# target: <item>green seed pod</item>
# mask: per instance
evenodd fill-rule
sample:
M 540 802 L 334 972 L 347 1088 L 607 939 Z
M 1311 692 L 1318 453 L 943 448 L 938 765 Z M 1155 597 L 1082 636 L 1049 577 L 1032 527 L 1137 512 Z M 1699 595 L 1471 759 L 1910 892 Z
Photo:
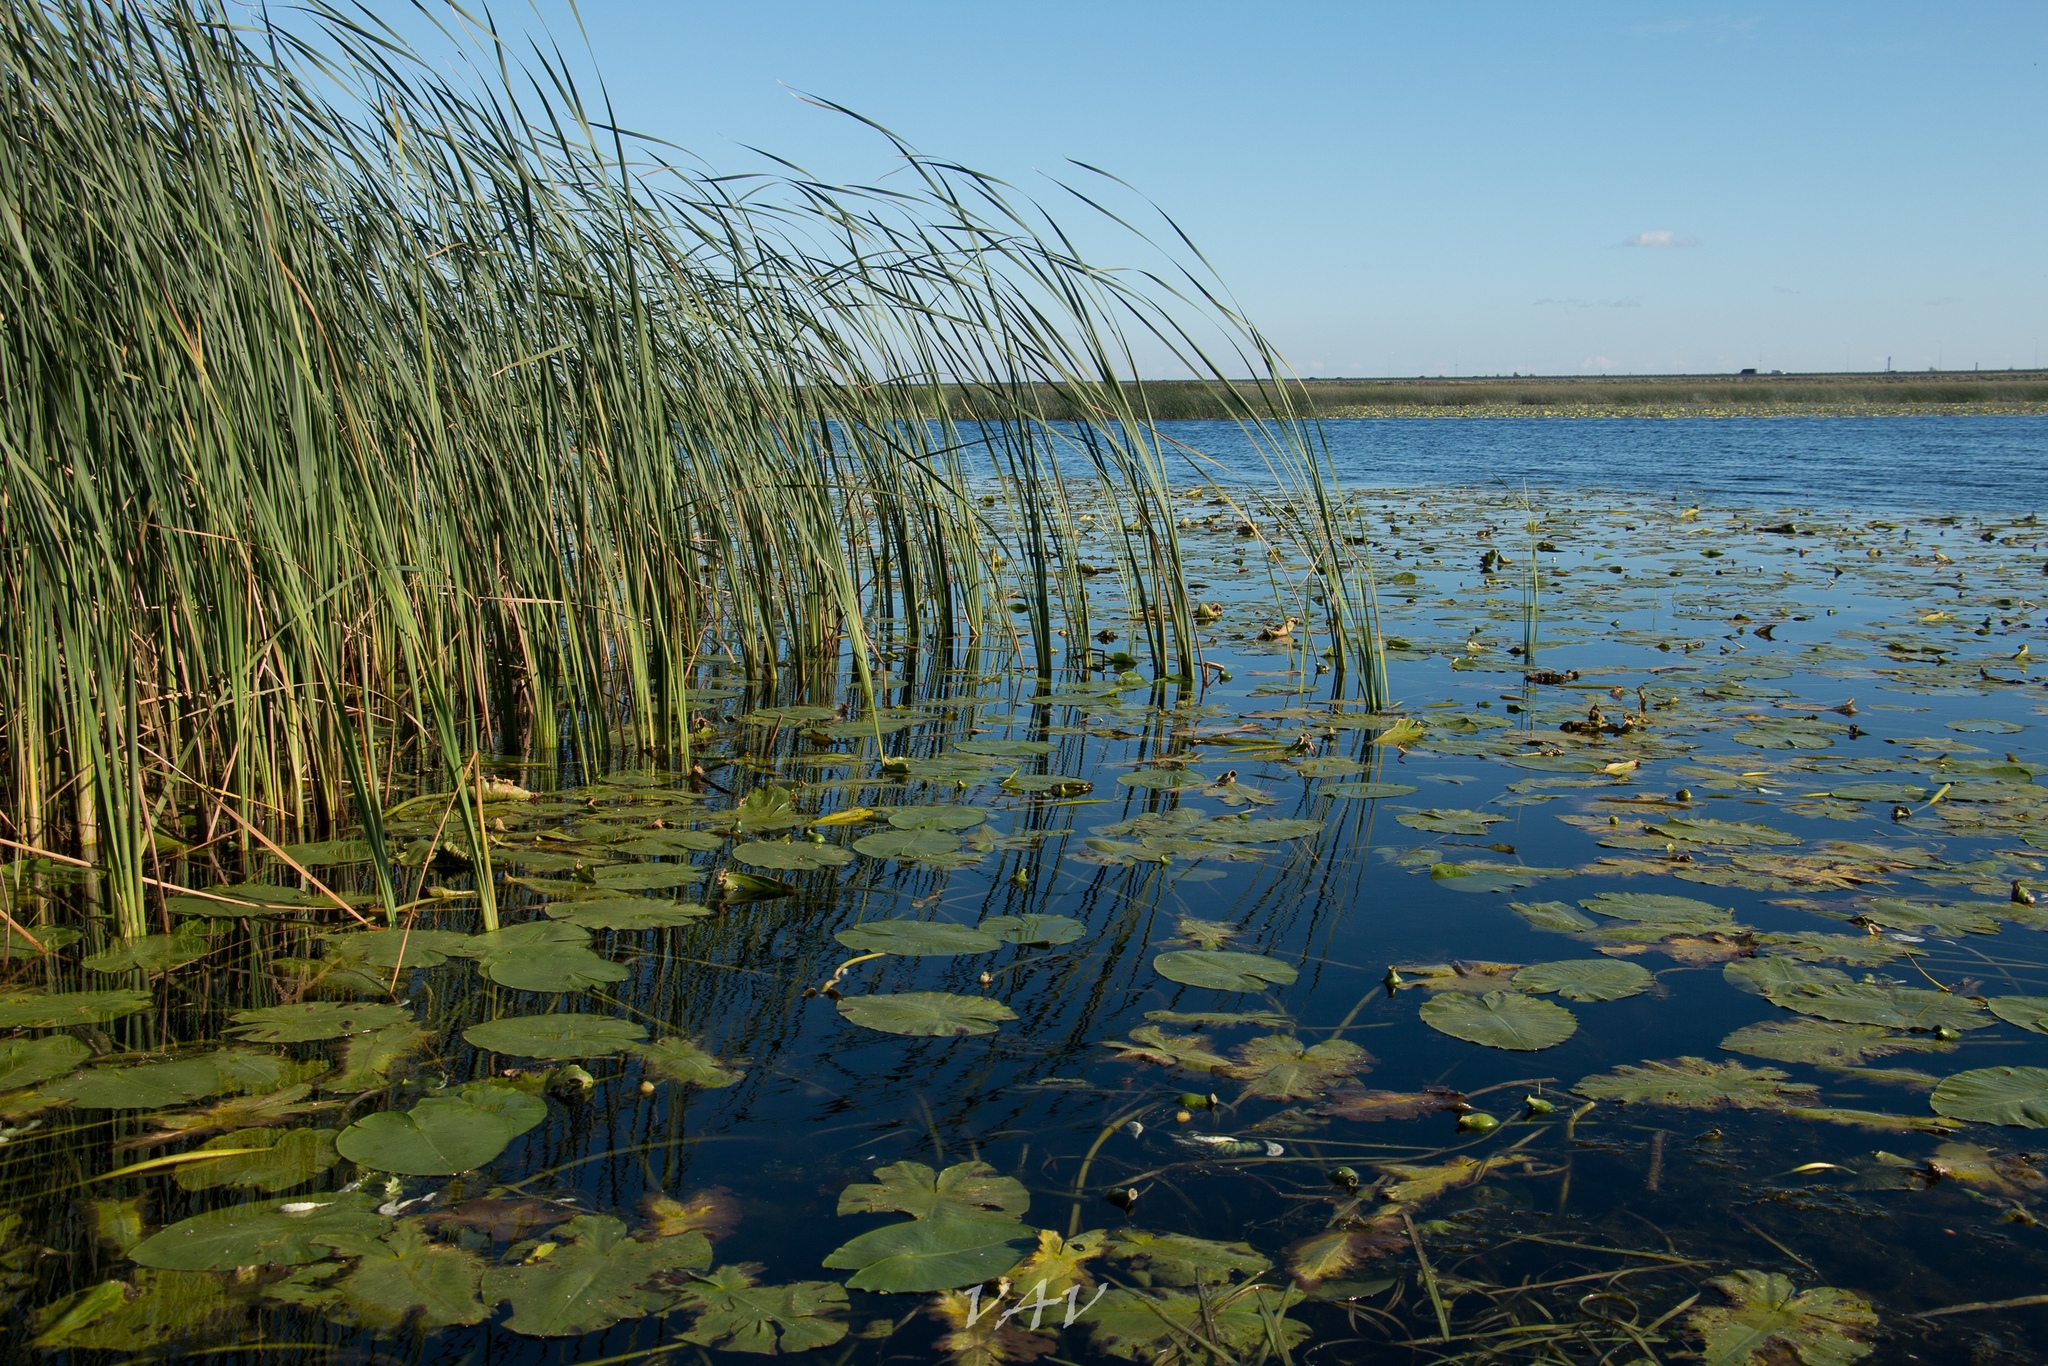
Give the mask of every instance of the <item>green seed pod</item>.
M 1178 1103 L 1181 1108 L 1192 1110 L 1203 1110 L 1211 1108 L 1215 1097 L 1191 1093 L 1183 1093 L 1178 1098 Z
M 1348 1166 L 1340 1166 L 1330 1171 L 1328 1177 L 1332 1184 L 1349 1192 L 1356 1192 L 1361 1183 L 1361 1177 L 1356 1170 Z
M 1457 1129 L 1461 1132 L 1483 1133 L 1491 1131 L 1499 1127 L 1500 1120 L 1488 1114 L 1474 1111 L 1460 1116 L 1457 1122 Z
M 1528 1114 L 1532 1116 L 1542 1116 L 1554 1113 L 1556 1106 L 1551 1102 L 1540 1097 L 1532 1096 L 1526 1096 L 1524 1103 Z

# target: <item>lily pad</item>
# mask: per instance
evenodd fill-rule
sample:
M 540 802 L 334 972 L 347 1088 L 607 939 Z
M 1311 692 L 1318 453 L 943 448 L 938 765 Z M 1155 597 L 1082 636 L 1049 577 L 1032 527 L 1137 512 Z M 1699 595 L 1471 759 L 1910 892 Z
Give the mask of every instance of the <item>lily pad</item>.
M 1819 966 L 1788 957 L 1736 958 L 1723 965 L 1723 978 L 1739 990 L 1767 996 L 1771 992 L 1799 985 L 1850 985 L 1853 980 L 1848 974 L 1834 968 Z
M 152 975 L 170 971 L 197 961 L 211 952 L 211 944 L 203 926 L 196 922 L 189 922 L 176 933 L 149 935 L 117 942 L 114 946 L 82 960 L 81 967 L 105 975 L 137 970 Z
M 965 740 L 952 746 L 952 751 L 962 754 L 985 757 L 1016 758 L 1044 756 L 1051 753 L 1054 747 L 1050 742 L 1013 739 Z
M 1517 1051 L 1537 1051 L 1561 1043 L 1576 1031 L 1578 1021 L 1566 1008 L 1516 992 L 1491 991 L 1482 995 L 1453 991 L 1436 995 L 1422 1005 L 1420 1015 L 1424 1023 L 1442 1033 L 1488 1047 Z
M 1014 1178 L 1000 1175 L 984 1162 L 972 1161 L 949 1166 L 940 1172 L 918 1162 L 899 1162 L 875 1170 L 876 1183 L 855 1183 L 843 1189 L 838 1199 L 837 1214 L 901 1212 L 918 1219 L 983 1217 L 994 1212 L 1017 1219 L 1027 1211 L 1031 1199 L 1026 1188 Z
M 1830 983 L 1826 984 L 1795 984 L 1765 993 L 1771 1003 L 1805 1014 L 1848 1023 L 1861 1023 L 1908 1030 L 1933 1030 L 1945 1027 L 1967 1030 L 1989 1027 L 1994 1021 L 1981 1000 L 1922 988 Z
M 2048 1128 L 2048 1068 L 2020 1066 L 2000 1066 L 1960 1072 L 1942 1080 L 1929 1100 L 1935 1113 L 1953 1118 L 1978 1122 L 2029 1128 Z
M 1167 792 L 1203 787 L 1211 783 L 1208 776 L 1193 770 L 1169 766 L 1165 767 L 1147 767 L 1119 775 L 1117 781 L 1120 785 L 1152 791 Z
M 303 1184 L 334 1166 L 338 1159 L 332 1130 L 256 1128 L 221 1134 L 198 1146 L 196 1152 L 223 1151 L 233 1155 L 178 1167 L 174 1178 L 181 1189 L 192 1191 L 230 1186 L 254 1188 L 272 1194 Z
M 1999 932 L 1998 922 L 1993 913 L 2002 911 L 2006 908 L 1995 903 L 1952 903 L 1924 902 L 1901 898 L 1872 898 L 1861 912 L 1864 918 L 1878 925 L 1893 929 L 1923 931 L 1943 936 L 1958 937 L 1965 934 L 1994 934 Z
M 1610 958 L 1551 961 L 1523 968 L 1515 975 L 1514 984 L 1520 990 L 1542 994 L 1553 993 L 1575 1001 L 1590 1002 L 1617 1000 L 1641 994 L 1652 986 L 1655 979 L 1647 970 L 1634 963 Z
M 97 992 L 40 993 L 11 993 L 0 996 L 0 1029 L 27 1028 L 53 1028 L 103 1023 L 135 1013 L 147 1007 L 152 999 L 149 993 L 135 990 L 116 990 Z
M 548 1059 L 591 1058 L 615 1053 L 645 1038 L 645 1028 L 629 1021 L 584 1014 L 549 1014 L 545 1015 L 504 1017 L 465 1028 L 463 1038 L 476 1048 L 515 1056 Z
M 235 1050 L 220 1051 L 167 1063 L 91 1069 L 44 1088 L 39 1095 L 46 1099 L 70 1102 L 79 1109 L 157 1109 L 188 1104 L 192 1101 L 229 1092 L 274 1091 L 326 1070 L 326 1063 L 301 1064 L 276 1055 Z
M 838 932 L 834 937 L 842 944 L 859 952 L 881 952 L 912 956 L 947 956 L 988 952 L 1000 948 L 1001 940 L 985 930 L 946 922 L 895 919 L 864 922 Z
M 1727 909 L 1691 898 L 1658 894 L 1623 892 L 1598 894 L 1579 903 L 1584 909 L 1604 916 L 1679 929 L 1712 929 L 1729 925 L 1732 913 Z
M 1999 1019 L 2036 1033 L 2048 1034 L 2048 997 L 2018 996 L 1998 996 L 1989 998 L 1988 1007 Z
M 958 853 L 963 847 L 958 836 L 946 830 L 904 830 L 892 829 L 876 832 L 862 837 L 853 845 L 857 851 L 871 857 L 910 861 L 939 858 Z
M 380 968 L 387 974 L 397 968 L 431 968 L 445 963 L 449 955 L 462 953 L 472 937 L 454 932 L 414 928 L 362 930 L 321 935 L 326 958 L 349 967 Z
M 1037 946 L 1054 946 L 1073 942 L 1083 937 L 1087 927 L 1083 922 L 1066 916 L 1027 913 L 1019 916 L 999 915 L 985 918 L 976 928 L 1006 943 Z
M 393 1071 L 401 1061 L 423 1048 L 434 1035 L 408 1021 L 371 1033 L 351 1037 L 346 1046 L 342 1071 L 320 1081 L 320 1090 L 330 1093 L 359 1093 L 383 1088 L 391 1082 Z
M 849 1308 L 845 1288 L 836 1282 L 807 1281 L 775 1286 L 760 1286 L 741 1268 L 727 1266 L 697 1276 L 683 1289 L 682 1304 L 699 1315 L 680 1340 L 703 1346 L 757 1354 L 791 1353 L 831 1346 L 844 1338 L 849 1328 L 843 1317 Z
M 1718 846 L 1736 846 L 1755 844 L 1790 846 L 1802 843 L 1799 838 L 1757 823 L 1721 821 L 1703 818 L 1673 819 L 1647 825 L 1648 832 L 1674 842 Z
M 623 931 L 628 932 L 670 928 L 708 917 L 711 913 L 707 907 L 692 903 L 681 903 L 631 897 L 610 899 L 551 903 L 545 909 L 550 918 L 585 929 Z
M 1297 969 L 1284 961 L 1264 955 L 1222 950 L 1195 949 L 1169 951 L 1157 955 L 1153 961 L 1154 970 L 1167 979 L 1181 984 L 1229 992 L 1254 991 L 1291 984 L 1298 976 Z
M 1014 1011 L 997 1001 L 942 992 L 912 992 L 908 993 L 881 993 L 845 997 L 837 1003 L 840 1014 L 852 1022 L 881 1032 L 914 1036 L 947 1037 L 993 1033 L 1001 1023 L 1016 1019 Z
M 1964 733 L 2015 734 L 2027 728 L 2021 724 L 2003 720 L 1991 719 L 1965 719 L 1946 723 L 1949 730 Z
M 850 1288 L 890 1293 L 926 1293 L 973 1284 L 1003 1273 L 1018 1263 L 1036 1243 L 1036 1230 L 1009 1217 L 950 1215 L 890 1224 L 855 1237 L 823 1258 L 825 1268 L 855 1271 L 846 1283 Z
M 1509 902 L 1510 908 L 1534 929 L 1560 933 L 1577 933 L 1597 928 L 1598 923 L 1565 902 L 1549 901 L 1534 903 Z
M 1396 818 L 1399 823 L 1409 827 L 1435 833 L 1471 835 L 1483 835 L 1489 825 L 1506 820 L 1506 816 L 1461 809 L 1425 809 L 1401 814 Z
M 380 1197 L 357 1193 L 339 1195 L 315 1203 L 313 1209 L 285 1208 L 273 1203 L 238 1206 L 206 1212 L 172 1224 L 133 1247 L 127 1255 L 141 1266 L 174 1271 L 226 1270 L 244 1266 L 305 1265 L 331 1256 L 330 1240 L 374 1239 L 384 1233 L 392 1221 L 374 1211 Z
M 1926 1034 L 1901 1034 L 1873 1025 L 1843 1023 L 1795 1015 L 1789 1019 L 1767 1020 L 1738 1029 L 1720 1041 L 1723 1049 L 1779 1061 L 1851 1068 L 1873 1059 L 1903 1052 L 1953 1051 L 1957 1044 Z
M 1321 1097 L 1334 1083 L 1368 1069 L 1374 1059 L 1366 1050 L 1343 1039 L 1327 1040 L 1307 1047 L 1291 1035 L 1273 1035 L 1250 1040 L 1236 1049 L 1236 1062 L 1217 1071 L 1246 1083 L 1244 1095 L 1273 1100 L 1310 1099 Z
M 603 1215 L 580 1215 L 556 1227 L 547 1237 L 554 1247 L 548 1255 L 485 1271 L 481 1296 L 488 1302 L 508 1301 L 513 1311 L 504 1326 L 523 1335 L 546 1337 L 580 1336 L 610 1327 L 619 1322 L 664 1311 L 674 1303 L 685 1272 L 710 1265 L 710 1243 L 702 1233 L 694 1230 L 672 1237 L 641 1241 L 628 1237 L 623 1222 Z
M 401 1007 L 387 1004 L 314 1001 L 237 1012 L 230 1017 L 235 1023 L 228 1032 L 255 1043 L 285 1043 L 319 1041 L 376 1030 L 410 1019 L 409 1013 Z
M 987 819 L 987 811 L 979 807 L 950 805 L 934 805 L 896 808 L 888 812 L 888 825 L 899 830 L 932 830 L 958 832 L 968 830 L 980 825 Z
M 73 1035 L 56 1034 L 41 1038 L 21 1038 L 0 1042 L 0 1093 L 21 1089 L 71 1071 L 92 1056 L 90 1048 Z
M 1560 870 L 1488 862 L 1458 863 L 1445 862 L 1432 865 L 1430 869 L 1432 881 L 1448 890 L 1470 893 L 1496 893 L 1516 890 L 1530 886 L 1546 877 L 1558 875 Z
M 449 1175 L 475 1169 L 499 1155 L 517 1137 L 539 1124 L 546 1115 L 545 1101 L 504 1083 L 485 1081 L 468 1084 L 452 1095 L 427 1097 L 408 1111 L 372 1114 L 343 1130 L 336 1142 L 341 1155 L 372 1170 L 408 1175 Z
M 720 1088 L 731 1085 L 744 1077 L 744 1072 L 705 1051 L 690 1039 L 670 1038 L 648 1043 L 631 1045 L 627 1051 L 641 1058 L 648 1070 L 677 1082 L 707 1088 Z
M 335 1285 L 335 1292 L 364 1326 L 389 1332 L 410 1323 L 423 1330 L 479 1324 L 491 1316 L 478 1292 L 485 1265 L 473 1252 L 430 1238 L 415 1220 L 401 1221 L 383 1241 L 352 1244 L 349 1251 L 360 1256 L 353 1271 Z
M 1400 783 L 1373 781 L 1358 781 L 1333 784 L 1321 790 L 1325 795 L 1347 799 L 1376 799 L 1411 795 L 1421 790 L 1413 785 Z
M 1683 1057 L 1672 1063 L 1651 1061 L 1640 1065 L 1622 1065 L 1610 1073 L 1583 1078 L 1573 1090 L 1589 1099 L 1651 1104 L 1686 1109 L 1783 1109 L 1813 1097 L 1818 1089 L 1808 1084 L 1791 1082 L 1785 1072 L 1770 1068 L 1753 1069 L 1736 1062 L 1715 1063 L 1694 1057 Z
M 855 857 L 852 851 L 837 845 L 804 841 L 752 841 L 735 845 L 731 852 L 732 858 L 746 866 L 784 871 L 813 871 L 821 869 L 842 867 L 853 862 Z
M 1694 1309 L 1687 1326 L 1705 1339 L 1705 1359 L 1709 1366 L 1775 1366 L 1796 1361 L 1806 1366 L 1846 1366 L 1872 1352 L 1863 1339 L 1875 1334 L 1879 1318 L 1865 1299 L 1826 1285 L 1799 1292 L 1786 1276 L 1744 1269 L 1710 1283 L 1729 1297 L 1730 1305 Z
M 594 870 L 594 888 L 599 890 L 628 891 L 665 890 L 700 882 L 706 875 L 706 869 L 694 865 L 674 863 L 636 863 L 601 866 Z

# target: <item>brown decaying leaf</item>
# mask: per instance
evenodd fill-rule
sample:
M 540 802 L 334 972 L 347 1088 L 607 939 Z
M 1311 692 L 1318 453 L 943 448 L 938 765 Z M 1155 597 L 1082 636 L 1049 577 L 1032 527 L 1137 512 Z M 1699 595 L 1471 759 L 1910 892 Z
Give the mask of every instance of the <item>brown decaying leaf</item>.
M 1461 991 L 1481 994 L 1508 986 L 1514 974 L 1525 965 L 1474 961 L 1455 961 L 1447 964 L 1398 964 L 1392 969 L 1403 978 L 1402 987 L 1419 986 L 1431 991 Z
M 485 1235 L 493 1242 L 514 1242 L 586 1212 L 571 1206 L 535 1198 L 475 1198 L 444 1210 L 434 1211 L 424 1216 L 423 1223 L 430 1229 L 460 1228 Z
M 1003 1363 L 1028 1363 L 1056 1348 L 1058 1339 L 1048 1333 L 1033 1333 L 1013 1319 L 1005 1321 L 1001 1310 L 1014 1306 L 992 1303 L 985 1291 L 978 1303 L 962 1292 L 954 1289 L 937 1294 L 927 1305 L 927 1312 L 951 1329 L 937 1343 L 953 1366 L 999 1366 Z
M 1350 1085 L 1334 1093 L 1317 1112 L 1326 1116 L 1369 1122 L 1412 1119 L 1446 1111 L 1463 1111 L 1470 1108 L 1463 1094 L 1452 1089 L 1431 1087 L 1414 1093 L 1365 1089 Z
M 1366 1260 L 1397 1253 L 1409 1245 L 1399 1212 L 1386 1212 L 1366 1224 L 1333 1228 L 1298 1241 L 1287 1248 L 1284 1255 L 1288 1269 L 1303 1286 L 1312 1287 L 1324 1280 L 1343 1275 Z
M 340 1106 L 342 1101 L 306 1101 L 313 1088 L 303 1082 L 265 1095 L 232 1097 L 201 1110 L 149 1116 L 156 1130 L 119 1143 L 122 1150 L 149 1147 L 232 1130 L 288 1124 L 301 1117 Z
M 648 1219 L 652 1237 L 671 1237 L 693 1230 L 701 1231 L 714 1242 L 730 1234 L 741 1220 L 740 1202 L 726 1188 L 716 1186 L 689 1193 L 679 1200 L 658 1192 L 650 1193 L 642 1199 L 642 1212 Z

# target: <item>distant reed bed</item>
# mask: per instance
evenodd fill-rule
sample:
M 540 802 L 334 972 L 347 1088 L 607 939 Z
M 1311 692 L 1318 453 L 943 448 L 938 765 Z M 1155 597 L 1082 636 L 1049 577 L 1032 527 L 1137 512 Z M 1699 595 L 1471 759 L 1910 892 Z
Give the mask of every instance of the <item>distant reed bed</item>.
M 600 767 L 624 752 L 687 756 L 691 687 L 710 666 L 769 687 L 818 689 L 850 667 L 864 683 L 882 648 L 931 670 L 1001 646 L 1044 675 L 1091 629 L 1074 546 L 1076 501 L 1114 509 L 1121 583 L 1144 635 L 1132 645 L 1160 676 L 1194 677 L 1199 653 L 1173 507 L 1196 468 L 1156 434 L 1132 373 L 1133 346 L 1175 354 L 1266 450 L 1284 515 L 1272 526 L 1316 566 L 1341 669 L 1379 697 L 1370 592 L 1297 385 L 1229 382 L 1186 319 L 1210 328 L 1232 373 L 1278 374 L 1278 361 L 1200 269 L 1127 278 L 1081 261 L 1051 221 L 995 181 L 896 146 L 905 170 L 882 189 L 700 173 L 614 131 L 542 46 L 520 58 L 458 8 L 431 9 L 476 59 L 473 83 L 449 79 L 362 12 L 314 3 L 288 30 L 258 27 L 214 0 L 27 0 L 0 15 L 0 352 L 0 834 L 18 846 L 83 853 L 123 934 L 141 933 L 177 842 L 359 825 L 374 836 L 390 793 L 423 780 L 467 794 L 449 827 L 475 854 L 487 923 L 494 923 L 482 794 L 487 755 L 568 753 Z M 959 426 L 945 388 L 966 396 L 978 425 Z

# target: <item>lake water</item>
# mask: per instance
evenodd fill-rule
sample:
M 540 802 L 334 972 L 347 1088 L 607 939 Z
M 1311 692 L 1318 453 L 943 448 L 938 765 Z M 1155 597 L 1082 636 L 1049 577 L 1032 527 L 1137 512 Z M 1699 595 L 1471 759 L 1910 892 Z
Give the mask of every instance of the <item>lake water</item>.
M 223 1361 L 743 1362 L 774 1343 L 836 1363 L 1566 1361 L 2037 1362 L 2048 1330 L 2047 1285 L 2048 1128 L 2048 615 L 2037 418 L 1719 421 L 1434 421 L 1329 423 L 1339 474 L 1363 492 L 1401 719 L 1333 701 L 1304 628 L 1268 641 L 1306 567 L 1250 548 L 1198 498 L 1184 533 L 1227 677 L 1202 690 L 1064 677 L 1048 692 L 998 657 L 934 695 L 891 694 L 880 741 L 822 711 L 707 686 L 706 779 L 642 769 L 583 783 L 531 766 L 501 772 L 539 794 L 492 801 L 509 936 L 481 938 L 459 863 L 406 873 L 447 890 L 400 936 L 348 933 L 277 866 L 166 859 L 164 877 L 192 886 L 256 875 L 282 891 L 244 917 L 174 901 L 203 958 L 157 976 L 80 962 L 97 940 L 10 968 L 0 1268 L 26 1337 L 90 1360 L 217 1348 Z M 48 869 L 11 885 L 18 915 L 77 894 Z M 304 852 L 335 887 L 367 885 L 351 851 Z M 394 842 L 434 839 L 443 808 L 395 811 Z M 1535 532 L 1491 477 L 1544 490 Z M 1536 658 L 1521 657 L 1531 556 L 1538 560 Z M 1175 423 L 1175 434 L 1227 457 L 1228 429 Z M 1132 627 L 1106 597 L 1097 617 L 1121 649 Z

